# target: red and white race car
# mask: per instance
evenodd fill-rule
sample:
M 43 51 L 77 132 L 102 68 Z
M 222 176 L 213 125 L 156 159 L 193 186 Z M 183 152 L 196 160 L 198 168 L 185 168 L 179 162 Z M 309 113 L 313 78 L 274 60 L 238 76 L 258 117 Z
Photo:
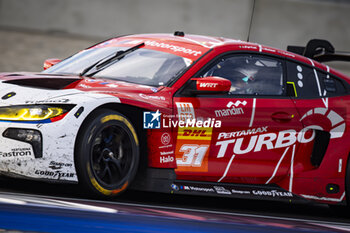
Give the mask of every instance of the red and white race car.
M 291 201 L 315 201 L 332 204 L 346 204 L 350 194 L 349 140 L 350 78 L 316 61 L 349 60 L 346 55 L 336 53 L 329 41 L 313 40 L 305 47 L 292 46 L 286 51 L 246 42 L 230 39 L 191 35 L 177 32 L 173 34 L 147 34 L 118 37 L 103 42 L 86 49 L 62 61 L 52 59 L 45 62 L 45 70 L 40 73 L 2 73 L 0 77 L 0 172 L 4 175 L 52 181 L 79 182 L 91 193 L 103 196 L 114 196 L 128 188 L 161 192 Z

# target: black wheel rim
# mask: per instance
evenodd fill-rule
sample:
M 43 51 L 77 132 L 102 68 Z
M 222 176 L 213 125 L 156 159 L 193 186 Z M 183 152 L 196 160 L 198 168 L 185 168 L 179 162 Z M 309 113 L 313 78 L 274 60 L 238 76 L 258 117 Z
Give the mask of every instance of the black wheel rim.
M 129 176 L 133 166 L 133 153 L 132 142 L 129 134 L 122 126 L 111 125 L 105 127 L 99 131 L 93 139 L 90 154 L 91 164 L 94 175 L 99 184 L 107 188 L 114 189 L 126 182 Z

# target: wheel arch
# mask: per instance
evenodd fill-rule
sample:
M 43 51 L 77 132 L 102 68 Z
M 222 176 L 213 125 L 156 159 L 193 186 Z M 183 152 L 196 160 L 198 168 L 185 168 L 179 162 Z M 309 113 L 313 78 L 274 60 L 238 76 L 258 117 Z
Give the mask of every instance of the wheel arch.
M 79 128 L 74 144 L 74 163 L 76 163 L 76 158 L 77 151 L 76 153 L 78 139 L 80 134 L 82 130 L 89 121 L 93 114 L 97 111 L 103 109 L 116 111 L 128 118 L 131 122 L 135 129 L 138 138 L 139 144 L 139 149 L 140 157 L 138 173 L 139 171 L 147 169 L 148 165 L 147 141 L 147 132 L 143 128 L 143 111 L 146 111 L 146 109 L 141 108 L 129 105 L 118 103 L 105 103 L 95 108 L 91 111 L 89 113 L 85 118 Z

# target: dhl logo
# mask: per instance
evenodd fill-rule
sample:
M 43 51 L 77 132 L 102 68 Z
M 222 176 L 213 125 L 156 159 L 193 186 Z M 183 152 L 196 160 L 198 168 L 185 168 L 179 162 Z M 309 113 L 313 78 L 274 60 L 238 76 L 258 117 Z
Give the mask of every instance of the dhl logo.
M 184 128 L 179 128 L 178 130 L 178 134 L 177 139 L 182 139 L 199 140 L 211 140 L 212 132 L 212 128 L 203 128 L 191 127 L 188 127 Z

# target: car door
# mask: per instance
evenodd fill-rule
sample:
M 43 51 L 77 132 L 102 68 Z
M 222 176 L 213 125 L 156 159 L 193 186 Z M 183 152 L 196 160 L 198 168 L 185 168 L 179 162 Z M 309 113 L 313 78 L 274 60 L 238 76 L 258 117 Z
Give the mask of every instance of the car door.
M 202 127 L 177 127 L 176 148 L 175 152 L 177 164 L 176 172 L 178 179 L 218 182 L 226 182 L 256 184 L 274 183 L 288 175 L 295 155 L 298 149 L 297 134 L 301 129 L 302 125 L 294 104 L 286 94 L 285 88 L 284 61 L 276 58 L 261 55 L 239 54 L 231 54 L 216 59 L 195 76 L 202 77 L 215 76 L 225 78 L 231 81 L 231 89 L 229 93 L 225 94 L 191 93 L 195 81 L 189 81 L 185 87 L 176 94 L 174 98 L 175 107 L 174 111 L 179 120 L 193 119 L 208 123 Z

